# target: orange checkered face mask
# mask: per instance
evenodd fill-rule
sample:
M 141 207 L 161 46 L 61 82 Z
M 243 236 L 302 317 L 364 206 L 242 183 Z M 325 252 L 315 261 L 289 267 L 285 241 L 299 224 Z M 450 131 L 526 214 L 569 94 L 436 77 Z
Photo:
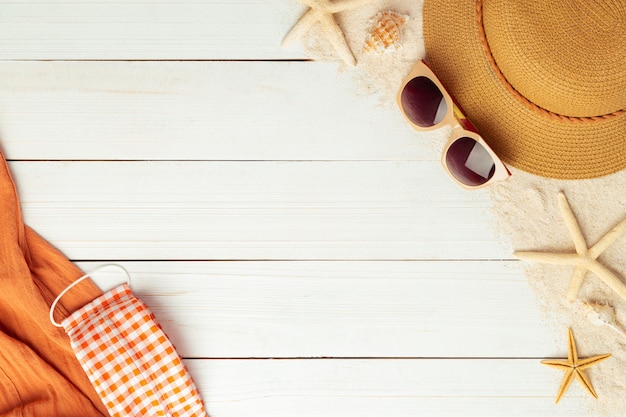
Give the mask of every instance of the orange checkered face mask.
M 77 358 L 112 417 L 147 416 L 188 417 L 197 416 L 207 416 L 201 397 L 179 355 L 146 305 L 134 296 L 127 284 L 121 285 L 99 297 L 70 315 L 60 323 L 54 320 L 53 313 L 57 303 L 65 293 L 89 275 L 89 273 L 74 282 L 60 294 L 51 306 L 50 319 L 55 326 L 64 328 Z

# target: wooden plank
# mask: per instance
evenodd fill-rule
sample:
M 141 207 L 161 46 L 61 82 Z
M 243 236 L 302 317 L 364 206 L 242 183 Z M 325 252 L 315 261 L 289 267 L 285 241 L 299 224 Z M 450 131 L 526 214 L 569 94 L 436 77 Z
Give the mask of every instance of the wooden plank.
M 310 260 L 339 259 L 498 259 L 510 257 L 510 252 L 495 235 L 487 212 L 491 203 L 486 191 L 464 192 L 439 169 L 436 162 L 339 162 L 13 162 L 11 168 L 18 182 L 26 221 L 73 259 L 91 260 L 106 259 L 148 260 L 285 259 Z
M 208 412 L 213 416 L 264 417 L 304 417 L 335 416 L 339 417 L 474 416 L 544 416 L 548 417 L 598 415 L 599 410 L 611 410 L 611 405 L 605 398 L 612 388 L 594 384 L 600 399 L 591 398 L 575 380 L 557 407 L 553 402 L 563 373 L 543 366 L 536 359 L 455 360 L 420 359 L 416 360 L 319 360 L 186 360 L 187 365 L 204 398 Z M 591 379 L 611 365 L 605 362 L 588 371 Z M 601 415 L 617 415 L 617 403 L 611 411 Z
M 220 358 L 279 357 L 285 358 L 310 357 L 544 357 L 562 354 L 563 338 L 555 337 L 542 322 L 519 262 L 363 262 L 122 262 L 132 276 L 131 286 L 141 300 L 148 304 L 183 356 Z M 116 269 L 110 268 L 95 274 L 96 281 L 104 290 L 126 278 Z M 97 263 L 79 263 L 84 270 L 93 270 Z
M 380 107 L 378 98 L 357 93 L 352 85 L 331 66 L 320 63 L 298 62 L 0 62 L 0 133 L 7 158 L 16 159 L 195 160 L 438 160 L 446 132 L 418 133 L 409 128 L 394 106 Z
M 297 46 L 286 49 L 280 46 L 283 37 L 305 9 L 297 1 L 273 0 L 216 0 L 200 1 L 188 0 L 160 2 L 135 0 L 121 2 L 113 0 L 77 1 L 3 2 L 0 17 L 0 47 L 3 59 L 68 60 L 100 60 L 229 59 L 301 59 L 306 57 Z

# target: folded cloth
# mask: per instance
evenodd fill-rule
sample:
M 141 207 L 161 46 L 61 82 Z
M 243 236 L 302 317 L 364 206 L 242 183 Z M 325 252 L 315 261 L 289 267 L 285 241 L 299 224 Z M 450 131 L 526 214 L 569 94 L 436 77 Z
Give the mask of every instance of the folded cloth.
M 108 412 L 81 367 L 63 330 L 52 325 L 49 319 L 50 304 L 60 292 L 83 273 L 61 253 L 23 223 L 17 193 L 4 156 L 0 152 L 0 416 L 41 417 L 77 417 L 108 416 Z M 90 280 L 85 280 L 63 299 L 56 309 L 58 321 L 103 293 Z

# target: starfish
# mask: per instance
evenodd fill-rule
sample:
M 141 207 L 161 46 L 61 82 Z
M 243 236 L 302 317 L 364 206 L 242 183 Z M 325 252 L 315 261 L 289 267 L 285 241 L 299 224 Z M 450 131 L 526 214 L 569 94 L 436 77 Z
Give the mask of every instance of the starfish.
M 566 224 L 575 246 L 576 253 L 522 252 L 516 251 L 513 255 L 520 259 L 542 263 L 565 265 L 575 265 L 576 269 L 571 279 L 566 298 L 571 302 L 576 298 L 587 272 L 591 271 L 620 296 L 626 300 L 626 287 L 618 277 L 613 274 L 610 270 L 598 262 L 597 258 L 626 230 L 626 218 L 619 223 L 593 246 L 588 248 L 580 228 L 563 192 L 558 194 L 558 200 L 562 216 Z
M 575 377 L 594 398 L 598 397 L 590 382 L 583 371 L 588 368 L 610 357 L 612 354 L 607 354 L 595 356 L 583 359 L 578 358 L 574 337 L 571 329 L 568 329 L 569 335 L 569 340 L 568 356 L 567 360 L 563 359 L 549 360 L 543 360 L 541 363 L 550 367 L 565 371 L 565 375 L 558 392 L 555 403 L 558 403 L 561 398 Z
M 328 0 L 301 0 L 299 1 L 310 8 L 293 27 L 283 40 L 282 45 L 285 46 L 308 31 L 314 24 L 319 22 L 325 35 L 333 47 L 344 61 L 352 66 L 356 65 L 356 60 L 349 47 L 342 31 L 334 19 L 333 14 L 355 8 L 371 1 L 372 0 L 346 0 L 342 2 L 332 2 Z

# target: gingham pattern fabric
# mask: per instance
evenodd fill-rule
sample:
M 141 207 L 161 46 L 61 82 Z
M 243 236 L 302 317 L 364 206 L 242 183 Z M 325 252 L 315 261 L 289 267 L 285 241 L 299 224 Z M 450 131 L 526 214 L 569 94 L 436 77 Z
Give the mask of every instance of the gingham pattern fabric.
M 138 417 L 157 416 L 178 417 L 207 416 L 199 393 L 180 357 L 146 305 L 134 296 L 126 283 L 106 293 L 73 313 L 61 323 L 70 338 L 72 349 L 112 417 Z

